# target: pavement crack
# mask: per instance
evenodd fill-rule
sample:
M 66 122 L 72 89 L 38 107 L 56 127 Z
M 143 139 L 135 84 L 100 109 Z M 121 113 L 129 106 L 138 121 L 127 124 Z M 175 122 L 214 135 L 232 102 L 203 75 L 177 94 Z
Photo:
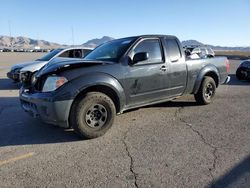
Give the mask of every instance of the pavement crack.
M 177 108 L 177 109 L 174 114 L 174 118 L 177 119 L 178 117 L 178 116 L 184 108 L 182 105 L 181 107 Z M 181 120 L 181 119 L 180 118 L 180 120 Z
M 137 175 L 134 170 L 134 160 L 129 150 L 129 148 L 126 141 L 127 137 L 127 135 L 128 131 L 126 131 L 122 140 L 123 144 L 124 144 L 127 155 L 130 159 L 130 172 L 131 172 L 133 176 L 135 188 L 136 186 L 137 188 L 139 187 L 137 181 Z
M 183 123 L 193 132 L 197 134 L 202 142 L 202 143 L 206 145 L 212 149 L 213 161 L 212 166 L 213 167 L 209 168 L 209 175 L 211 178 L 212 180 L 211 185 L 212 187 L 215 180 L 213 173 L 216 169 L 216 166 L 218 158 L 216 154 L 218 150 L 219 147 L 215 146 L 207 141 L 204 137 L 202 133 L 198 130 L 193 127 L 192 124 L 191 124 L 187 122 L 183 119 L 180 117 L 179 116 L 179 120 Z M 180 107 L 176 110 L 175 114 L 175 118 L 178 118 L 178 116 L 180 113 L 184 108 L 183 106 L 181 107 Z
M 216 169 L 216 165 L 218 157 L 217 157 L 216 153 L 218 149 L 217 147 L 213 145 L 206 141 L 206 140 L 202 134 L 197 130 L 193 128 L 193 127 L 190 123 L 186 123 L 185 121 L 181 120 L 184 124 L 185 123 L 185 125 L 189 127 L 192 131 L 198 135 L 203 143 L 208 146 L 212 149 L 213 161 L 212 166 L 213 167 L 209 168 L 209 174 L 212 180 L 212 186 L 215 179 L 213 173 Z

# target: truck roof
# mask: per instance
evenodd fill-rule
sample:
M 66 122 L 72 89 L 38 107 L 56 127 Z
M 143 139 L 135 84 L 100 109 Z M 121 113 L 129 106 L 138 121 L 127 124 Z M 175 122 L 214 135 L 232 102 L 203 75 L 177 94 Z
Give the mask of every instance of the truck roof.
M 67 50 L 80 49 L 85 49 L 92 50 L 95 48 L 81 46 L 76 46 L 72 47 L 69 47 L 57 48 L 63 50 Z
M 127 37 L 115 39 L 113 40 L 112 41 L 119 40 L 128 39 L 132 39 L 147 38 L 151 38 L 156 37 L 156 38 L 160 37 L 164 37 L 177 39 L 177 37 L 173 35 L 169 35 L 157 34 L 148 34 L 144 35 L 140 35 Z M 107 41 L 110 42 L 111 42 L 111 41 Z
M 177 37 L 173 35 L 169 35 L 157 34 L 147 34 L 143 35 L 140 35 L 136 36 L 126 37 L 124 38 L 128 38 L 135 37 L 140 38 L 155 37 L 164 37 L 173 38 L 177 38 Z

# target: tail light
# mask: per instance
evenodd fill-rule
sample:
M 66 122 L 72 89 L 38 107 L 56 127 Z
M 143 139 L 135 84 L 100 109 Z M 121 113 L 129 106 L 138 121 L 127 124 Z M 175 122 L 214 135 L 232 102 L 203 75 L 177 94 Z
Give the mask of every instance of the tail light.
M 228 75 L 230 70 L 230 65 L 228 59 L 226 59 L 226 71 Z

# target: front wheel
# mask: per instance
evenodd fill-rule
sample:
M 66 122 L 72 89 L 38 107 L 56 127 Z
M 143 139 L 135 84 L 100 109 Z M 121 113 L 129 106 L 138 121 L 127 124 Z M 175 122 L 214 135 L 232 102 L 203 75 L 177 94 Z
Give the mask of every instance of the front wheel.
M 216 85 L 214 79 L 210 77 L 206 76 L 205 76 L 198 91 L 194 96 L 197 103 L 203 105 L 210 104 L 212 102 L 215 95 L 216 89 Z
M 72 127 L 75 131 L 77 133 L 82 137 L 87 138 L 95 138 L 104 135 L 112 125 L 114 120 L 116 109 L 115 111 L 115 106 L 112 100 L 106 95 L 102 93 L 98 92 L 89 92 L 82 98 L 77 99 L 73 104 L 70 116 L 70 123 Z

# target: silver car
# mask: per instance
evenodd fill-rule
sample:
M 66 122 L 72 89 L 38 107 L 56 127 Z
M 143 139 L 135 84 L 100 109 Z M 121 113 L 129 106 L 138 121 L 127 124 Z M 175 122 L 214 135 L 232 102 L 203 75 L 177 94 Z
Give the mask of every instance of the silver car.
M 7 77 L 11 79 L 16 82 L 20 82 L 21 81 L 21 77 L 22 78 L 28 79 L 26 78 L 29 77 L 31 78 L 34 73 L 39 70 L 50 61 L 57 57 L 77 58 L 82 58 L 86 56 L 87 54 L 93 50 L 93 48 L 79 47 L 72 47 L 70 48 L 59 48 L 52 51 L 47 54 L 41 58 L 38 59 L 34 61 L 17 64 L 12 66 L 10 72 L 7 73 Z

